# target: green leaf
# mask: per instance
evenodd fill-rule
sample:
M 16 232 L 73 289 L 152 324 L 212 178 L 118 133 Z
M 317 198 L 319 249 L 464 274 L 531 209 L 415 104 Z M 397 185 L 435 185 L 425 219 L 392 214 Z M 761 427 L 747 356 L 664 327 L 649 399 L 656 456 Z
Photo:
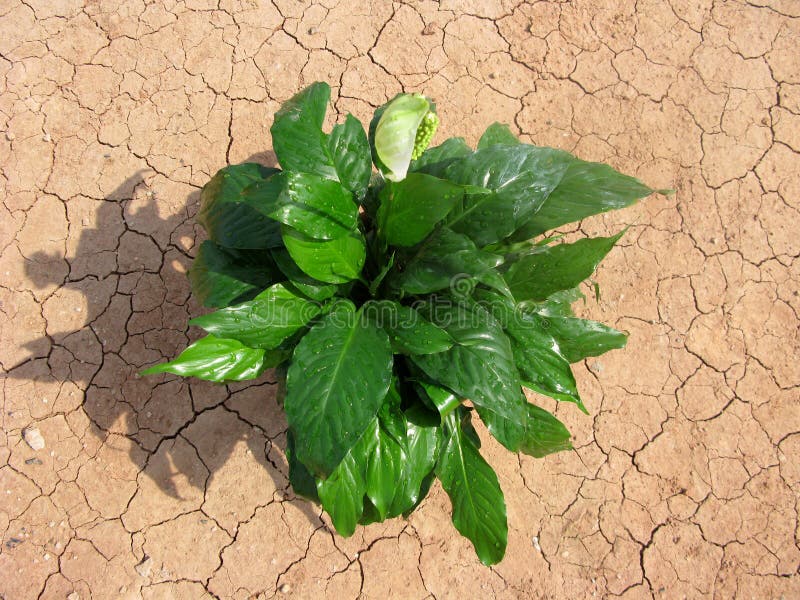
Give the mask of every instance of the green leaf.
M 174 361 L 156 365 L 145 370 L 140 374 L 145 375 L 161 373 L 172 373 L 186 377 L 191 376 L 214 382 L 249 380 L 259 376 L 265 368 L 264 362 L 265 350 L 246 347 L 237 340 L 219 338 L 209 335 L 189 345 Z
M 462 295 L 469 292 L 477 281 L 505 293 L 510 293 L 502 277 L 495 269 L 502 259 L 498 256 L 479 250 L 469 238 L 443 227 L 422 243 L 403 271 L 395 274 L 392 278 L 394 286 L 401 289 L 407 294 L 424 294 L 450 288 L 455 293 Z
M 635 178 L 621 174 L 608 165 L 575 159 L 569 166 L 558 185 L 535 214 L 531 215 L 518 231 L 514 233 L 513 239 L 518 240 L 529 239 L 546 231 L 597 214 L 630 206 L 639 199 L 647 196 L 654 191 Z
M 566 152 L 524 144 L 512 145 L 493 145 L 476 151 L 472 154 L 450 164 L 445 171 L 444 177 L 459 184 L 476 186 L 493 190 L 486 194 L 467 194 L 462 204 L 455 207 L 448 219 L 449 226 L 455 231 L 467 234 L 480 248 L 509 236 L 539 209 L 561 180 L 569 165 L 576 159 Z
M 346 537 L 351 536 L 357 523 L 381 521 L 385 519 L 396 493 L 396 488 L 407 461 L 404 449 L 405 438 L 400 442 L 393 438 L 382 425 L 382 419 L 374 417 L 358 440 L 328 478 L 317 481 L 317 491 L 339 534 Z M 401 416 L 394 416 L 401 422 Z
M 572 304 L 579 300 L 585 300 L 585 296 L 578 287 L 574 287 L 551 294 L 545 301 L 533 304 L 533 310 L 538 313 L 544 316 L 556 316 L 569 317 L 574 316 L 572 309 Z
M 515 145 L 520 144 L 519 140 L 510 130 L 508 125 L 496 122 L 487 128 L 481 137 L 478 143 L 478 149 L 486 148 L 495 145 Z
M 235 339 L 250 347 L 268 349 L 277 347 L 287 338 L 305 326 L 321 312 L 321 308 L 315 303 L 298 296 L 282 284 L 276 284 L 261 293 L 253 300 L 198 317 L 190 321 L 190 325 L 195 325 L 218 337 Z
M 530 300 L 541 301 L 556 292 L 573 288 L 592 275 L 598 265 L 624 233 L 623 231 L 614 236 L 582 239 L 572 244 L 559 244 L 539 249 L 536 253 L 524 256 L 510 266 L 505 275 L 505 279 L 516 301 Z
M 419 405 L 413 405 L 404 412 L 406 431 L 405 458 L 400 472 L 394 484 L 395 492 L 387 516 L 393 517 L 407 512 L 417 505 L 422 499 L 424 495 L 423 490 L 425 479 L 430 475 L 434 468 L 438 457 L 441 440 L 441 430 L 438 416 Z
M 388 433 L 384 426 L 379 426 L 374 444 L 367 460 L 366 494 L 376 509 L 380 520 L 385 519 L 395 496 L 397 484 L 407 460 L 406 454 L 401 443 Z M 387 418 L 396 419 L 400 427 L 404 425 L 402 418 L 397 415 L 392 411 L 386 411 L 381 421 Z M 405 444 L 405 438 L 401 441 Z
M 286 247 L 291 257 L 301 270 L 314 279 L 328 283 L 344 283 L 358 277 L 366 257 L 366 249 L 364 239 L 358 231 L 352 232 L 340 238 L 326 241 L 316 240 L 288 227 L 283 227 L 283 239 Z
M 374 315 L 374 321 L 380 323 L 389 335 L 392 350 L 395 354 L 420 355 L 441 352 L 449 349 L 453 344 L 453 340 L 447 332 L 432 323 L 412 308 L 404 306 L 392 301 L 380 301 L 367 303 L 363 308 L 368 315 Z
M 285 248 L 273 250 L 271 254 L 278 268 L 288 280 L 289 283 L 302 294 L 311 299 L 319 302 L 328 299 L 335 295 L 338 289 L 336 285 L 328 284 L 317 280 L 307 275 L 298 267 Z
M 207 307 L 224 307 L 251 299 L 268 286 L 284 279 L 271 257 L 270 252 L 265 250 L 239 250 L 222 247 L 207 239 L 201 245 L 189 271 L 189 275 L 194 295 Z
M 369 289 L 370 295 L 374 297 L 378 295 L 378 291 L 384 280 L 391 270 L 394 265 L 396 253 L 392 252 L 387 262 L 380 269 L 376 276 L 372 280 L 369 285 Z
M 540 459 L 549 454 L 572 449 L 569 431 L 557 418 L 547 411 L 528 402 L 527 406 L 528 418 L 526 424 L 526 434 L 520 449 L 524 453 Z
M 400 246 L 412 246 L 420 242 L 430 234 L 434 228 L 449 212 L 464 193 L 461 187 L 448 181 L 420 173 L 410 173 L 400 182 L 387 182 L 380 195 L 380 208 L 378 212 L 379 231 L 389 244 Z
M 364 497 L 363 506 L 363 511 L 358 523 L 362 525 L 369 525 L 373 523 L 380 522 L 382 520 L 377 510 L 369 499 L 368 497 Z
M 344 537 L 352 536 L 364 510 L 364 499 L 366 492 L 366 466 L 370 456 L 374 451 L 379 429 L 378 419 L 373 417 L 355 443 L 327 479 L 317 479 L 317 491 L 324 509 L 329 514 L 338 533 Z
M 444 417 L 459 406 L 460 406 L 463 399 L 444 387 L 425 381 L 419 381 L 419 385 L 422 389 L 424 394 L 436 408 L 441 416 Z
M 228 248 L 249 249 L 277 248 L 283 245 L 280 232 L 280 224 L 261 214 L 242 200 L 242 191 L 251 184 L 267 179 L 279 171 L 256 163 L 245 163 L 237 165 L 230 165 L 220 170 L 202 189 L 200 210 L 197 219 L 213 241 Z
M 428 148 L 417 160 L 412 162 L 409 170 L 412 172 L 417 172 L 426 173 L 441 178 L 447 166 L 458 159 L 470 155 L 472 151 L 463 138 L 455 137 L 447 140 L 438 146 Z
M 556 340 L 544 325 L 545 318 L 535 314 L 518 313 L 504 325 L 511 343 L 517 367 L 522 378 L 523 385 L 533 390 L 557 399 L 576 403 L 581 410 L 588 414 L 579 396 L 575 380 L 569 362 L 563 355 Z
M 525 402 L 511 344 L 498 322 L 483 308 L 476 304 L 469 306 L 462 304 L 443 303 L 439 305 L 428 304 L 429 317 L 446 329 L 457 343 L 450 350 L 436 354 L 411 356 L 411 360 L 433 381 L 472 401 L 490 432 L 499 442 L 512 451 L 517 451 L 524 435 L 521 426 L 525 419 Z
M 339 179 L 328 143 L 328 136 L 321 130 L 330 98 L 330 88 L 327 83 L 317 82 L 304 89 L 282 105 L 275 115 L 271 131 L 274 151 L 284 170 L 314 174 L 330 179 Z
M 341 237 L 355 228 L 358 215 L 357 206 L 353 201 L 351 194 L 339 182 L 308 173 L 283 172 L 273 176 L 269 180 L 257 182 L 245 189 L 243 196 L 248 205 L 274 220 L 290 226 L 308 236 L 318 239 L 332 239 Z
M 354 314 L 352 304 L 340 303 L 302 338 L 296 348 L 287 375 L 287 393 L 285 408 L 288 422 L 296 437 L 298 458 L 317 476 L 328 476 L 361 436 L 380 407 L 389 387 L 392 368 L 392 354 L 387 334 L 360 313 Z
M 303 464 L 296 458 L 295 441 L 293 434 L 290 429 L 287 433 L 287 445 L 285 453 L 289 469 L 289 480 L 295 494 L 299 496 L 315 502 L 320 502 L 315 478 Z
M 264 360 L 264 369 L 270 369 L 275 368 L 280 366 L 291 357 L 292 350 L 297 341 L 292 338 L 290 338 L 276 348 L 270 349 L 265 349 Z
M 457 530 L 471 541 L 480 560 L 486 565 L 496 564 L 504 557 L 507 541 L 507 527 L 505 502 L 496 474 L 488 463 L 484 460 L 475 444 L 462 430 L 457 411 L 446 417 L 447 436 L 435 471 L 452 502 L 452 520 Z
M 348 114 L 344 123 L 335 125 L 328 139 L 328 144 L 339 179 L 344 186 L 355 194 L 358 199 L 363 198 L 369 182 L 372 170 L 369 141 L 361 123 L 353 115 Z
M 581 319 L 572 317 L 542 316 L 541 322 L 542 326 L 557 342 L 561 353 L 571 364 L 592 356 L 598 356 L 610 350 L 623 348 L 627 341 L 627 334 L 595 321 Z

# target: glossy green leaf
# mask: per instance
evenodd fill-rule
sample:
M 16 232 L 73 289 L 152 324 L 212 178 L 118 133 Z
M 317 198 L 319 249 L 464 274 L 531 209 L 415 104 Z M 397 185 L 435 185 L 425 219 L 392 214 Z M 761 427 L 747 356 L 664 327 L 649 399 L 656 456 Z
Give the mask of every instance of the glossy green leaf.
M 487 565 L 495 564 L 503 558 L 507 543 L 507 525 L 505 501 L 495 472 L 483 458 L 470 437 L 464 434 L 458 416 L 460 412 L 453 412 L 446 419 L 447 430 L 445 442 L 436 469 L 436 473 L 452 502 L 452 520 L 457 530 L 471 541 L 480 560 Z
M 575 380 L 569 362 L 560 351 L 558 343 L 545 326 L 546 319 L 536 314 L 516 313 L 514 318 L 509 320 L 504 325 L 512 346 L 516 365 L 522 378 L 523 385 L 533 390 L 560 400 L 575 402 L 583 412 L 587 412 L 579 396 Z
M 481 149 L 500 144 L 503 145 L 515 145 L 520 144 L 519 140 L 510 130 L 507 124 L 496 122 L 487 128 L 481 137 L 478 143 L 478 149 Z
M 285 279 L 272 260 L 270 252 L 265 250 L 239 250 L 222 247 L 207 239 L 201 245 L 189 271 L 193 294 L 207 307 L 224 307 L 251 299 L 268 286 Z
M 420 381 L 419 385 L 422 389 L 424 394 L 438 411 L 443 418 L 462 404 L 463 399 L 449 390 L 439 385 L 431 383 L 427 381 Z
M 413 246 L 427 237 L 438 223 L 446 216 L 463 194 L 463 189 L 456 184 L 422 173 L 410 173 L 400 182 L 387 182 L 380 195 L 380 208 L 378 212 L 379 233 L 390 245 L 405 246 Z
M 491 433 L 498 441 L 512 451 L 517 451 L 522 440 L 523 432 L 520 426 L 525 420 L 525 401 L 511 343 L 498 322 L 482 306 L 446 303 L 440 306 L 429 305 L 429 317 L 448 331 L 457 343 L 449 351 L 410 358 L 433 381 L 439 383 L 460 396 L 471 400 Z
M 520 449 L 524 453 L 540 459 L 549 454 L 572 449 L 570 441 L 570 434 L 566 427 L 554 416 L 546 410 L 529 403 L 527 407 L 528 416 L 526 424 L 526 434 Z
M 453 346 L 453 340 L 446 331 L 432 323 L 413 308 L 401 305 L 392 301 L 380 301 L 370 302 L 364 306 L 364 311 L 385 329 L 389 336 L 393 352 L 397 354 L 415 354 L 420 355 L 441 352 Z
M 598 265 L 624 233 L 624 231 L 614 236 L 583 239 L 571 244 L 558 244 L 544 248 L 536 253 L 523 257 L 509 267 L 505 275 L 505 279 L 516 301 L 530 300 L 541 301 L 556 292 L 573 288 L 592 275 Z
M 455 137 L 447 140 L 438 146 L 429 148 L 416 160 L 412 162 L 409 170 L 412 172 L 417 172 L 426 173 L 441 178 L 445 170 L 451 163 L 472 153 L 472 149 L 468 146 L 463 138 Z
M 328 136 L 322 131 L 322 127 L 330 98 L 330 88 L 327 83 L 317 82 L 306 88 L 284 103 L 275 114 L 271 132 L 274 151 L 284 170 L 314 174 L 331 179 L 338 179 L 328 140 Z
M 401 469 L 394 484 L 395 491 L 387 516 L 397 516 L 410 510 L 419 503 L 424 495 L 423 488 L 426 479 L 434 469 L 438 457 L 441 441 L 440 421 L 437 415 L 417 404 L 412 406 L 404 413 L 406 429 L 405 457 Z
M 378 411 L 388 390 L 392 368 L 392 354 L 387 334 L 359 312 L 355 313 L 351 305 L 339 304 L 302 338 L 296 348 L 287 375 L 287 393 L 285 409 L 289 425 L 295 433 L 297 456 L 317 476 L 328 476 L 360 437 Z
M 632 205 L 639 199 L 655 192 L 635 178 L 621 174 L 608 165 L 575 159 L 569 166 L 557 186 L 535 214 L 531 215 L 513 237 L 517 240 L 528 239 L 561 225 L 574 222 L 593 215 Z
M 413 257 L 409 260 L 403 271 L 395 274 L 392 279 L 393 285 L 407 294 L 415 295 L 429 293 L 450 288 L 455 294 L 463 295 L 469 293 L 476 283 L 480 282 L 504 293 L 510 293 L 502 277 L 495 268 L 503 258 L 478 249 L 472 241 L 464 235 L 456 233 L 446 228 L 442 228 L 420 245 Z
M 369 525 L 377 522 L 381 522 L 382 520 L 377 510 L 366 495 L 363 500 L 363 511 L 361 517 L 358 522 L 361 525 Z
M 284 243 L 291 257 L 301 270 L 311 277 L 323 282 L 337 284 L 346 282 L 358 278 L 366 257 L 366 249 L 364 239 L 358 231 L 352 232 L 340 238 L 326 241 L 310 238 L 297 231 L 284 226 L 283 233 Z
M 339 179 L 343 186 L 355 194 L 358 199 L 362 198 L 366 191 L 372 171 L 372 164 L 370 154 L 370 148 L 367 136 L 361 123 L 353 115 L 348 114 L 344 123 L 335 125 L 328 139 L 328 144 Z
M 407 461 L 407 456 L 401 443 L 388 433 L 384 426 L 378 426 L 377 431 L 377 436 L 367 461 L 366 494 L 377 511 L 380 520 L 385 519 L 394 499 L 398 482 L 403 472 L 403 468 Z M 390 418 L 397 419 L 402 426 L 402 419 L 391 411 L 386 411 Z
M 257 182 L 246 188 L 242 194 L 248 205 L 272 219 L 289 226 L 306 235 L 318 239 L 332 239 L 341 237 L 355 228 L 358 214 L 350 192 L 343 187 L 339 182 L 308 173 L 283 172 L 275 175 L 268 180 Z
M 374 450 L 379 433 L 379 425 L 377 417 L 372 417 L 358 439 L 327 478 L 317 480 L 317 491 L 324 508 L 329 515 L 338 533 L 344 537 L 348 537 L 352 535 L 364 511 L 364 499 L 367 487 L 366 478 L 367 463 Z
M 276 348 L 287 338 L 305 326 L 321 312 L 320 306 L 296 294 L 281 284 L 275 284 L 250 301 L 216 311 L 196 318 L 190 321 L 190 325 L 198 326 L 218 337 L 235 339 L 252 348 Z
M 172 361 L 154 366 L 142 371 L 142 375 L 162 373 L 171 373 L 187 377 L 190 376 L 214 382 L 249 380 L 259 376 L 265 368 L 264 362 L 265 350 L 246 347 L 237 340 L 219 338 L 209 335 L 190 345 L 176 358 Z
M 338 289 L 336 285 L 324 283 L 313 278 L 304 273 L 297 265 L 291 257 L 285 247 L 277 250 L 272 250 L 272 256 L 277 266 L 291 285 L 299 292 L 310 299 L 317 301 L 322 301 L 330 298 L 335 295 Z
M 406 474 L 407 465 L 405 431 L 401 442 L 394 438 L 383 425 L 383 418 L 374 417 L 358 440 L 328 478 L 317 481 L 317 489 L 325 509 L 330 515 L 338 533 L 346 537 L 352 534 L 357 523 L 367 523 L 381 521 L 387 517 L 397 492 L 398 485 Z M 398 414 L 391 418 L 398 419 L 400 426 L 405 427 L 405 420 Z
M 534 311 L 544 316 L 556 316 L 569 317 L 574 316 L 572 308 L 572 304 L 579 300 L 585 300 L 585 296 L 578 287 L 572 288 L 553 293 L 542 302 L 532 303 Z
M 201 192 L 201 204 L 197 219 L 207 232 L 211 240 L 224 247 L 242 249 L 254 249 L 277 248 L 283 245 L 280 232 L 280 224 L 259 212 L 242 200 L 242 191 L 249 185 L 266 179 L 279 171 L 256 163 L 244 163 L 223 168 L 204 186 Z
M 380 287 L 385 279 L 391 271 L 394 265 L 396 253 L 392 252 L 387 262 L 382 266 L 369 285 L 369 289 L 370 295 L 374 297 L 378 296 Z
M 592 356 L 598 356 L 610 350 L 623 348 L 627 341 L 627 334 L 595 321 L 587 320 L 571 317 L 542 317 L 541 322 L 542 326 L 557 342 L 561 353 L 571 364 Z
M 480 247 L 499 241 L 512 233 L 539 209 L 561 180 L 569 165 L 576 159 L 566 152 L 549 148 L 542 148 L 524 144 L 512 145 L 493 145 L 476 151 L 472 154 L 450 164 L 445 171 L 444 178 L 460 184 L 476 186 L 493 190 L 487 194 L 467 194 L 462 204 L 455 207 L 448 218 L 449 226 L 455 231 L 466 234 Z

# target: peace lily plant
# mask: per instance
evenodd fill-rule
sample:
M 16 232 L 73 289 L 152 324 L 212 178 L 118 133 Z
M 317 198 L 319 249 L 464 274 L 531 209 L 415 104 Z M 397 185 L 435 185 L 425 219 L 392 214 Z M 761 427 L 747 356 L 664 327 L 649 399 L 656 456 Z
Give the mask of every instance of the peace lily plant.
M 377 110 L 367 133 L 352 114 L 326 134 L 322 129 L 331 92 L 327 83 L 315 83 L 282 105 L 271 128 L 274 150 L 282 170 L 249 163 L 224 167 L 203 187 L 199 220 L 210 238 L 200 246 L 189 276 L 196 297 L 215 311 L 190 321 L 207 332 L 172 361 L 149 368 L 144 373 L 171 373 L 219 382 L 253 379 L 272 367 L 285 384 L 283 403 L 288 423 L 287 455 L 294 492 L 322 504 L 340 535 L 350 536 L 357 526 L 408 514 L 419 505 L 437 477 L 452 502 L 453 525 L 470 540 L 485 565 L 501 561 L 507 542 L 506 507 L 496 474 L 480 453 L 481 442 L 472 424 L 477 415 L 500 445 L 538 458 L 571 448 L 569 431 L 556 417 L 527 400 L 523 388 L 584 408 L 569 364 L 624 346 L 627 334 L 574 316 L 570 304 L 583 297 L 579 288 L 623 234 L 564 243 L 545 232 L 595 214 L 627 206 L 655 191 L 606 165 L 583 161 L 561 150 L 523 144 L 502 124 L 490 125 L 473 150 L 459 137 L 427 149 L 438 123 L 434 103 L 420 94 L 401 94 Z

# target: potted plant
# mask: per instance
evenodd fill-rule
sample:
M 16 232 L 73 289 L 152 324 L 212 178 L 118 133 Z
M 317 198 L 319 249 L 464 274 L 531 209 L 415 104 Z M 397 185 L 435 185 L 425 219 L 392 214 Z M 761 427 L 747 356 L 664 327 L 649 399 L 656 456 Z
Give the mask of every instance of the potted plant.
M 496 474 L 483 458 L 472 420 L 478 417 L 497 441 L 510 450 L 538 457 L 571 448 L 569 432 L 557 418 L 527 400 L 523 388 L 574 404 L 585 411 L 569 364 L 625 345 L 627 335 L 604 325 L 574 317 L 570 304 L 582 297 L 579 287 L 623 234 L 564 243 L 547 231 L 594 214 L 627 206 L 655 191 L 606 165 L 583 161 L 561 150 L 523 144 L 502 124 L 490 125 L 474 150 L 458 137 L 428 148 L 438 123 L 434 103 L 420 94 L 401 94 L 377 110 L 367 132 L 352 114 L 326 134 L 322 128 L 331 92 L 327 83 L 315 83 L 289 100 L 277 111 L 271 128 L 274 150 L 282 170 L 251 163 L 223 167 L 203 188 L 198 219 L 210 236 L 199 248 L 190 275 L 195 296 L 214 311 L 190 321 L 207 332 L 172 361 L 149 368 L 144 373 L 171 373 L 219 382 L 253 379 L 274 367 L 285 382 L 284 406 L 289 427 L 287 449 L 291 483 L 296 493 L 322 504 L 340 535 L 352 535 L 356 526 L 408 514 L 422 501 L 436 477 L 451 498 L 454 526 L 471 541 L 481 561 L 489 565 L 503 558 L 507 538 L 506 507 Z

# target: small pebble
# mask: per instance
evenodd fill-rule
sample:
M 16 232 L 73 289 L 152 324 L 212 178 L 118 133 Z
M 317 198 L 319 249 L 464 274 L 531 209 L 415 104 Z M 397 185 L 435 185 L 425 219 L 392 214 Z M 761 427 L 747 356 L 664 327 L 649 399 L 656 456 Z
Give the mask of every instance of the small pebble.
M 78 593 L 77 592 L 73 592 L 68 595 L 66 600 L 80 600 L 80 597 Z
M 43 449 L 45 446 L 45 441 L 37 427 L 29 427 L 24 429 L 22 434 L 25 441 L 33 450 L 37 451 Z
M 541 546 L 540 545 L 538 536 L 533 536 L 532 541 L 533 546 L 536 551 L 540 553 L 542 552 Z
M 6 131 L 6 132 L 5 136 L 8 141 L 13 141 L 15 138 L 16 137 L 14 133 L 10 131 Z
M 152 560 L 149 556 L 145 556 L 139 564 L 134 567 L 136 571 L 140 576 L 144 577 L 148 577 L 150 574 L 152 566 Z
M 42 137 L 42 141 L 46 142 L 50 142 L 51 141 L 51 137 L 49 133 L 47 132 L 45 132 Z
M 291 590 L 291 586 L 288 584 L 284 583 L 279 587 L 279 591 L 284 594 L 288 594 Z

